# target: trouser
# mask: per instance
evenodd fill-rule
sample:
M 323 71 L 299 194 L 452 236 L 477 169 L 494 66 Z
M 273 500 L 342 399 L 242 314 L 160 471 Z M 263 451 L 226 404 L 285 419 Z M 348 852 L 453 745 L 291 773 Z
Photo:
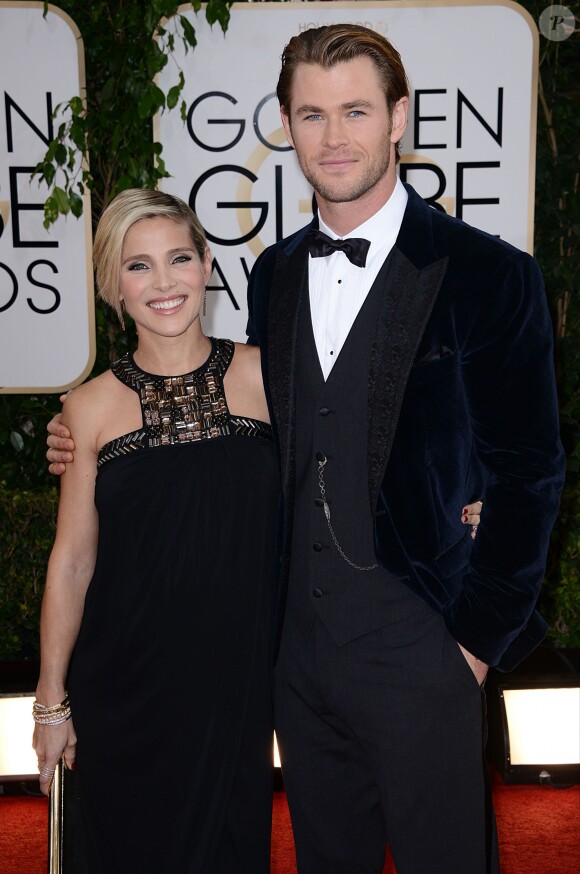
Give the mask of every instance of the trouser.
M 409 593 L 417 603 L 412 615 L 338 647 L 319 618 L 306 636 L 287 615 L 275 678 L 275 721 L 295 839 L 299 874 L 381 874 L 387 841 L 390 845 L 398 874 L 496 874 L 499 870 L 495 824 L 483 758 L 484 693 L 439 614 Z

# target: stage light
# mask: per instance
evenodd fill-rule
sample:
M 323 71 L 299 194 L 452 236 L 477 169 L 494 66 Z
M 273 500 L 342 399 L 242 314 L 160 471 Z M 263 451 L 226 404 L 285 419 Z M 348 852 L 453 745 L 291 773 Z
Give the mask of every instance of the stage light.
M 32 707 L 35 695 L 27 693 L 0 693 L 0 782 L 22 780 L 38 780 L 37 758 L 32 746 L 32 734 L 33 730 Z
M 580 682 L 563 680 L 557 682 L 533 683 L 515 682 L 498 685 L 504 736 L 504 778 L 506 783 L 546 782 L 556 784 L 580 781 Z

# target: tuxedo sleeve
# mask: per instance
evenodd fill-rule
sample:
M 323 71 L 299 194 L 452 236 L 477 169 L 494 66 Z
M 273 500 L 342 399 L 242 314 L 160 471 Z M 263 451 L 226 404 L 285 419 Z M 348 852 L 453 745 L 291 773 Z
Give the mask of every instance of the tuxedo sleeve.
M 247 297 L 248 317 L 246 332 L 248 345 L 261 345 L 265 339 L 265 332 L 267 328 L 267 303 L 271 281 L 272 259 L 272 247 L 263 251 L 255 263 L 249 276 Z
M 543 637 L 546 625 L 534 610 L 543 579 L 550 534 L 556 517 L 566 464 L 559 436 L 553 356 L 552 328 L 542 277 L 535 260 L 522 252 L 510 252 L 490 278 L 486 294 L 463 353 L 463 383 L 478 457 L 485 467 L 487 484 L 483 514 L 461 591 L 446 609 L 445 618 L 450 631 L 464 647 L 486 663 L 509 669 L 517 662 L 518 637 L 528 632 Z
M 246 329 L 247 338 L 246 343 L 252 345 L 258 345 L 258 341 L 254 319 L 254 307 L 253 303 L 254 293 L 254 268 L 251 273 L 248 284 L 247 300 L 248 312 L 248 319 Z

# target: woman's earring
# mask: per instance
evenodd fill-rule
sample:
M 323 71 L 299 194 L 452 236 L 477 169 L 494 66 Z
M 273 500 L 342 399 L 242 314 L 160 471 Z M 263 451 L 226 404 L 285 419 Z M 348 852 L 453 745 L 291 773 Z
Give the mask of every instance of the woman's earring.
M 125 332 L 126 328 L 123 315 L 123 303 L 121 300 L 120 304 L 120 308 L 118 314 L 118 316 L 122 330 Z
M 204 295 L 202 311 L 204 317 L 206 315 L 206 311 L 207 293 L 207 288 L 205 288 L 204 291 Z

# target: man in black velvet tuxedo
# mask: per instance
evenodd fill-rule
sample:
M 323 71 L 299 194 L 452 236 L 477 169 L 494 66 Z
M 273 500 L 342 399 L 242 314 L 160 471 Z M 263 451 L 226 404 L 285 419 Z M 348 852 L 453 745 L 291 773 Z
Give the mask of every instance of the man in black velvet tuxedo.
M 299 874 L 379 874 L 389 840 L 399 874 L 481 874 L 498 871 L 497 850 L 483 767 L 483 683 L 490 664 L 509 671 L 542 640 L 547 626 L 535 609 L 565 467 L 558 434 L 550 323 L 540 271 L 531 257 L 430 207 L 396 177 L 397 148 L 406 126 L 409 91 L 400 58 L 390 43 L 372 31 L 351 25 L 333 25 L 296 36 L 285 49 L 278 89 L 284 128 L 317 199 L 318 215 L 311 225 L 266 250 L 254 265 L 249 288 L 249 340 L 261 346 L 264 378 L 281 461 L 284 507 L 281 573 L 277 603 L 276 725 L 295 834 Z M 485 501 L 478 537 L 473 541 L 457 516 L 457 508 L 484 495 Z

